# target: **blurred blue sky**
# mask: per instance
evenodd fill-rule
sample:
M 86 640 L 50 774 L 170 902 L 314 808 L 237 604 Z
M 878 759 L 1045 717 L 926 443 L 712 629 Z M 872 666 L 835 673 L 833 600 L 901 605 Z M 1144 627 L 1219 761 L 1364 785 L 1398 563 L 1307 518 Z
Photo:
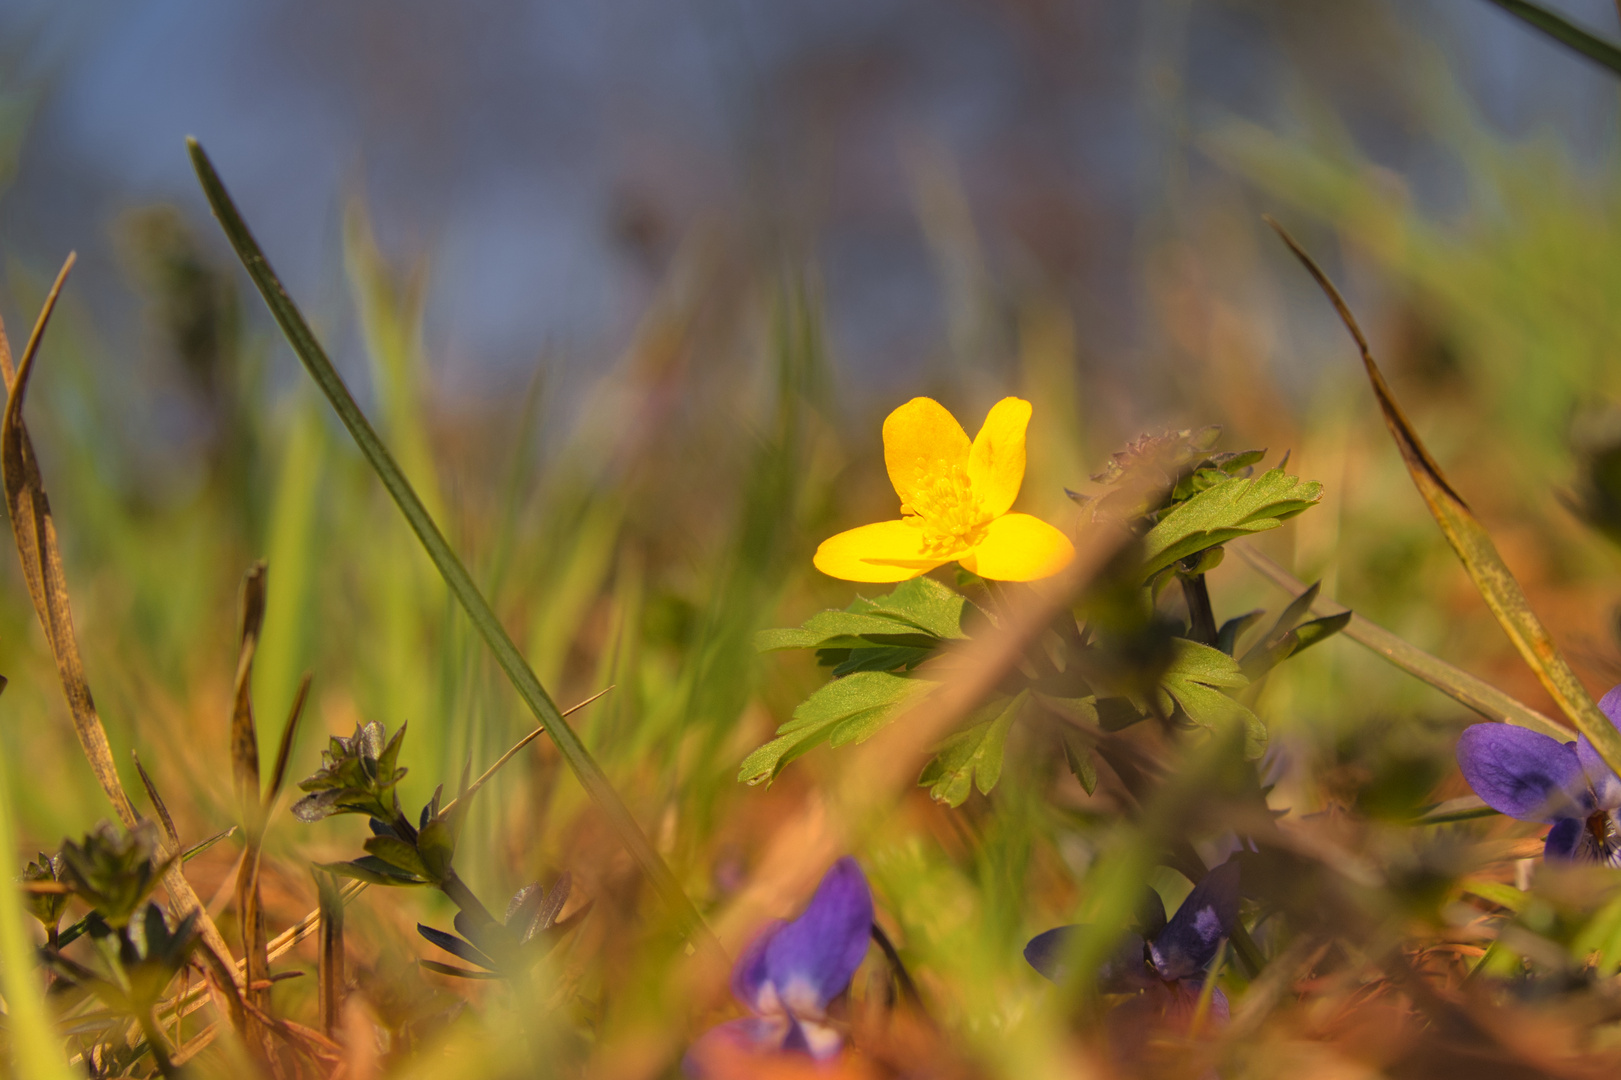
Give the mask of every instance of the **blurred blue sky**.
M 706 218 L 739 221 L 820 266 L 839 360 L 855 381 L 897 379 L 941 350 L 947 319 L 908 164 L 924 146 L 960 174 L 996 276 L 1036 275 L 1071 296 L 1093 351 L 1128 356 L 1146 332 L 1134 297 L 1142 233 L 1166 199 L 1187 148 L 1203 125 L 1234 114 L 1289 131 L 1292 96 L 1306 84 L 1345 110 L 1364 151 L 1443 204 L 1450 182 L 1402 120 L 1408 58 L 1382 50 L 1383 34 L 1413 33 L 1458 72 L 1478 109 L 1510 137 L 1551 130 L 1592 161 L 1607 160 L 1615 145 L 1616 85 L 1479 0 L 759 0 L 616 0 L 612 3 L 268 0 L 252 4 L 196 0 L 7 0 L 0 8 L 0 92 L 30 105 L 13 178 L 0 195 L 0 248 L 8 274 L 49 271 L 70 247 L 84 260 L 76 284 L 106 342 L 139 341 L 141 310 L 112 242 L 119 214 L 154 201 L 176 203 L 218 250 L 181 143 L 187 133 L 202 139 L 297 298 L 328 327 L 350 323 L 338 237 L 344 196 L 363 185 L 384 250 L 401 259 L 426 255 L 432 268 L 427 340 L 441 377 L 495 390 L 519 380 L 543 349 L 592 368 L 624 345 L 680 237 Z M 1611 33 L 1617 16 L 1610 0 L 1565 0 L 1565 10 Z M 20 319 L 16 295 L 5 294 L 5 314 Z

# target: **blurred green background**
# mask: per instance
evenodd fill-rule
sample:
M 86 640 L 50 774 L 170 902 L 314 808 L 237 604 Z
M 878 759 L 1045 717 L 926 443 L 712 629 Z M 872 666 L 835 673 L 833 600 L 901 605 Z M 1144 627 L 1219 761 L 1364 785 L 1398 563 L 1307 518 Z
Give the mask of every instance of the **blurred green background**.
M 273 743 L 301 672 L 314 672 L 314 699 L 292 775 L 313 771 L 325 732 L 409 721 L 407 803 L 493 759 L 531 725 L 390 503 L 268 323 L 191 186 L 181 135 L 201 136 L 269 253 L 548 689 L 565 706 L 614 685 L 577 726 L 701 907 L 734 890 L 766 834 L 838 760 L 820 750 L 768 791 L 736 785 L 736 766 L 823 676 L 804 659 L 754 655 L 753 632 L 848 602 L 853 588 L 815 575 L 808 556 L 826 534 L 894 513 L 877 438 L 882 415 L 914 394 L 934 394 L 973 430 L 991 402 L 1012 392 L 1036 403 L 1022 509 L 1061 521 L 1109 452 L 1145 430 L 1221 423 L 1226 449 L 1264 446 L 1328 488 L 1324 504 L 1268 537 L 1265 549 L 1344 604 L 1547 709 L 1410 488 L 1333 313 L 1259 219 L 1270 211 L 1320 256 L 1359 312 L 1399 396 L 1596 694 L 1620 678 L 1615 547 L 1580 517 L 1621 533 L 1620 208 L 1615 84 L 1480 2 L 718 3 L 688 4 L 494 5 L 474 18 L 429 4 L 86 5 L 15 4 L 0 14 L 0 313 L 19 348 L 52 272 L 70 247 L 83 256 L 45 348 L 28 409 L 64 547 L 90 679 L 122 765 L 138 749 L 191 839 L 232 819 L 226 751 L 236 586 L 252 558 L 269 559 L 271 600 L 255 681 L 262 740 Z M 1010 784 L 952 816 L 918 796 L 862 853 L 929 986 L 970 1016 L 1009 1018 L 1033 979 L 1016 961 L 1026 936 L 1066 917 L 1090 842 L 1046 795 L 1086 808 L 1045 745 L 1015 742 Z M 1461 793 L 1449 761 L 1461 709 L 1340 639 L 1273 675 L 1261 700 L 1295 808 L 1310 812 L 1397 772 L 1436 798 Z M 0 558 L 0 738 L 26 836 L 46 847 L 107 815 L 77 746 L 15 562 Z M 470 826 L 489 841 L 463 873 L 491 901 L 548 869 L 571 868 L 585 891 L 629 919 L 635 874 L 544 740 L 497 778 Z M 348 857 L 355 824 L 299 825 L 283 815 L 267 842 L 272 930 L 313 906 L 305 860 Z M 1211 577 L 1219 616 L 1279 603 L 1279 596 L 1232 558 Z M 377 955 L 409 953 L 409 921 L 369 907 Z M 234 851 L 222 844 L 193 874 L 206 901 L 226 881 Z M 1571 0 L 1565 11 L 1615 32 L 1612 5 Z

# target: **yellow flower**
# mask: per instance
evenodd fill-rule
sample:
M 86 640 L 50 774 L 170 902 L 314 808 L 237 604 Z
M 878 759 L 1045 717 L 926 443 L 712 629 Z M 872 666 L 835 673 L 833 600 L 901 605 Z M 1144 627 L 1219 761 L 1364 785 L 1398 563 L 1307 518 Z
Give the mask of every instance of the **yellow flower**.
M 907 580 L 953 560 L 986 579 L 1028 581 L 1054 575 L 1073 559 L 1074 546 L 1059 529 L 1033 516 L 1009 512 L 1022 483 L 1026 463 L 1025 436 L 1032 409 L 1029 402 L 1011 396 L 995 404 L 972 444 L 958 421 L 938 402 L 920 396 L 895 409 L 882 426 L 887 471 L 901 502 L 901 518 L 858 527 L 833 536 L 820 545 L 813 560 L 817 568 L 831 576 L 852 581 L 887 582 Z

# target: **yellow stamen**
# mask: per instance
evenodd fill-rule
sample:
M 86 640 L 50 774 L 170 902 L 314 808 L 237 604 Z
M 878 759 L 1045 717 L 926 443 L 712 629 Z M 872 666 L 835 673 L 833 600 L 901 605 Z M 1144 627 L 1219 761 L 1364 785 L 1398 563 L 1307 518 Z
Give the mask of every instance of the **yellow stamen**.
M 913 471 L 915 483 L 911 500 L 901 506 L 902 519 L 923 530 L 923 551 L 929 555 L 943 555 L 976 545 L 984 537 L 986 521 L 981 502 L 963 465 L 950 463 L 943 459 L 931 460 L 919 457 Z

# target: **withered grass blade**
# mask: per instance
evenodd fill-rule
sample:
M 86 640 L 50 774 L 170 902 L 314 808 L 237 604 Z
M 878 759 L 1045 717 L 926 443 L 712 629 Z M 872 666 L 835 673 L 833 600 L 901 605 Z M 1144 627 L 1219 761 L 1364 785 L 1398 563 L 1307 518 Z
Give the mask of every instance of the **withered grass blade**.
M 136 752 L 132 748 L 131 755 L 140 778 L 171 846 L 178 851 L 180 847 L 179 835 L 165 803 L 152 780 L 142 764 Z
M 337 877 L 323 870 L 312 869 L 318 889 L 319 945 L 318 955 L 319 977 L 319 1010 L 321 1018 L 321 1030 L 329 1037 L 337 1037 L 341 1025 L 345 971 L 344 934 L 344 898 Z
M 20 359 L 14 366 L 8 339 L 0 322 L 0 370 L 8 395 L 0 426 L 0 473 L 23 574 L 57 668 L 77 736 L 87 760 L 124 827 L 132 828 L 139 819 L 118 775 L 107 736 L 94 705 L 74 631 L 68 591 L 56 533 L 35 450 L 23 419 L 23 406 L 42 337 L 75 259 L 70 253 L 52 286 Z M 233 992 L 241 984 L 230 950 L 185 877 L 179 859 L 173 859 L 163 878 L 177 916 L 196 913 L 208 963 Z M 232 1022 L 240 1022 L 241 1014 L 235 1010 Z
M 245 827 L 252 833 L 261 817 L 260 773 L 257 735 L 251 699 L 251 681 L 253 661 L 264 620 L 266 589 L 266 564 L 260 560 L 249 569 L 243 579 L 238 661 L 235 674 L 230 725 L 230 741 L 234 784 Z
M 288 764 L 298 729 L 308 697 L 311 683 L 311 674 L 306 672 L 301 679 L 281 737 L 269 784 L 265 789 L 263 801 L 264 811 L 268 814 L 284 785 Z
M 1445 477 L 1411 425 L 1382 375 L 1363 333 L 1340 293 L 1314 261 L 1276 221 L 1266 218 L 1326 294 L 1357 345 L 1384 419 L 1409 473 L 1441 529 L 1498 622 L 1547 691 L 1579 732 L 1587 737 L 1610 766 L 1621 771 L 1621 732 L 1604 716 L 1570 666 L 1537 615 L 1485 529 Z
M 1522 726 L 1562 740 L 1569 739 L 1570 730 L 1566 725 L 1520 702 L 1515 698 L 1464 670 L 1433 656 L 1390 631 L 1354 613 L 1342 633 L 1383 657 L 1395 666 L 1429 684 L 1487 719 Z M 1276 562 L 1245 545 L 1235 545 L 1234 549 L 1256 571 L 1290 593 L 1300 596 L 1308 587 Z M 1309 610 L 1321 618 L 1343 613 L 1346 609 L 1330 600 L 1315 598 Z
M 91 696 L 77 644 L 53 520 L 35 452 L 22 418 L 22 406 L 40 342 L 76 256 L 69 254 L 47 296 L 19 363 L 14 368 L 8 342 L 0 345 L 0 373 L 4 376 L 8 397 L 0 427 L 0 471 L 3 475 L 7 505 L 27 586 L 56 663 L 82 750 L 121 822 L 129 829 L 139 819 L 116 771 L 110 745 Z
M 238 658 L 235 672 L 230 722 L 230 741 L 234 784 L 246 840 L 235 883 L 235 901 L 240 931 L 246 978 L 245 998 L 252 1007 L 245 1014 L 244 1041 L 275 1073 L 279 1072 L 272 1032 L 260 1017 L 270 1009 L 270 977 L 267 933 L 259 883 L 265 817 L 260 782 L 258 740 L 251 698 L 253 662 L 265 615 L 266 565 L 261 560 L 249 568 L 242 582 Z

